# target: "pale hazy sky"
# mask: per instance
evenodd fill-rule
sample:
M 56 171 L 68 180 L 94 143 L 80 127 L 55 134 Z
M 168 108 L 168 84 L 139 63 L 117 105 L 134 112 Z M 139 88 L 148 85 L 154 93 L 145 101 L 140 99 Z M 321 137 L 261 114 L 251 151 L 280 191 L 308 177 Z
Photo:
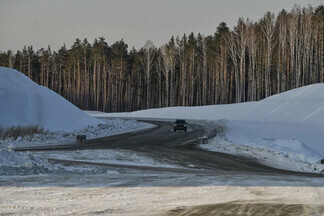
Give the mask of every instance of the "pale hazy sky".
M 291 10 L 294 4 L 306 7 L 309 3 L 314 7 L 324 4 L 324 0 L 0 0 L 0 51 L 23 49 L 23 45 L 33 45 L 35 50 L 50 45 L 55 51 L 65 43 L 69 49 L 76 38 L 87 38 L 92 43 L 95 37 L 105 37 L 109 45 L 122 38 L 131 47 L 139 48 L 145 44 L 146 40 L 152 40 L 155 45 L 159 46 L 168 41 L 172 35 L 181 35 L 192 32 L 207 35 L 214 33 L 219 23 L 223 21 L 231 28 L 235 25 L 239 17 L 248 17 L 254 21 L 258 20 L 268 11 L 274 12 L 276 16 L 281 9 Z

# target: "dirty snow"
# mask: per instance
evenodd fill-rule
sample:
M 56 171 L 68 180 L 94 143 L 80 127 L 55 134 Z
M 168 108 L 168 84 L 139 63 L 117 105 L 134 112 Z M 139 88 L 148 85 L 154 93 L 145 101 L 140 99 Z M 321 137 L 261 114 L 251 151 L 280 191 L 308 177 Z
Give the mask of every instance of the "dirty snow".
M 78 161 L 99 163 L 110 164 L 135 165 L 150 167 L 168 167 L 172 168 L 177 166 L 164 163 L 151 158 L 151 157 L 147 156 L 143 153 L 139 153 L 132 151 L 128 150 L 124 150 L 118 149 L 120 150 L 106 149 L 102 149 L 98 150 L 87 150 L 65 151 L 53 151 L 35 152 L 35 155 L 37 155 L 48 158 L 53 158 L 57 159 Z
M 49 163 L 47 159 L 30 153 L 19 153 L 4 149 L 0 149 L 0 176 L 7 175 L 31 175 L 43 173 L 47 172 L 50 170 L 55 170 L 58 168 L 54 165 Z
M 128 120 L 117 118 L 112 119 L 102 119 L 101 121 L 102 123 L 97 126 L 89 126 L 82 129 L 70 132 L 64 132 L 60 131 L 56 132 L 50 132 L 43 134 L 37 134 L 29 136 L 23 137 L 19 137 L 15 140 L 12 138 L 8 138 L 4 140 L 0 140 L 0 148 L 7 148 L 12 149 L 17 147 L 34 146 L 39 146 L 60 144 L 64 144 L 75 143 L 77 134 L 83 134 L 87 136 L 87 139 L 90 139 L 114 135 L 133 131 L 147 129 L 155 126 L 154 125 L 147 123 L 134 120 Z
M 0 214 L 27 215 L 37 215 L 41 214 L 48 215 L 118 215 L 123 216 L 128 215 L 132 216 L 153 215 L 175 215 L 180 211 L 187 208 L 198 207 L 201 205 L 227 204 L 234 212 L 225 212 L 224 209 L 219 209 L 220 214 L 227 215 L 235 215 L 240 209 L 248 215 L 254 215 L 251 206 L 261 206 L 257 213 L 264 211 L 269 215 L 300 215 L 299 208 L 301 206 L 305 215 L 323 215 L 324 197 L 324 187 L 267 187 L 261 187 L 213 186 L 195 186 L 177 187 L 164 186 L 154 187 L 77 187 L 55 186 L 13 187 L 0 186 Z M 247 204 L 238 210 L 234 204 Z M 289 204 L 291 205 L 288 210 L 278 208 Z M 277 204 L 277 213 L 271 206 L 271 204 Z
M 24 137 L 24 138 L 19 137 L 15 140 L 12 138 L 8 138 L 4 140 L 0 140 L 0 175 L 30 175 L 40 173 L 51 173 L 54 171 L 57 173 L 65 173 L 67 169 L 60 170 L 55 166 L 51 165 L 46 158 L 51 157 L 44 152 L 44 154 L 27 153 L 13 152 L 12 149 L 17 147 L 34 146 L 39 146 L 61 144 L 71 144 L 75 143 L 77 133 L 78 134 L 83 134 L 87 135 L 87 139 L 109 136 L 132 131 L 154 127 L 154 125 L 133 120 L 115 119 L 104 119 L 102 124 L 87 127 L 79 131 L 67 132 L 49 132 L 45 134 L 38 134 Z M 87 158 L 88 161 L 94 161 L 101 157 L 101 158 L 106 157 L 111 162 L 114 158 L 116 163 L 122 161 L 126 164 L 137 164 L 140 162 L 144 162 L 153 166 L 158 164 L 160 164 L 152 160 L 132 154 L 130 152 L 122 154 L 112 150 L 110 151 L 95 151 L 91 152 L 87 151 L 79 151 L 74 153 L 76 157 L 83 155 L 89 154 Z M 73 154 L 70 156 L 71 152 L 61 152 L 60 154 L 53 152 L 53 153 L 57 158 L 66 159 L 68 158 L 73 159 Z M 75 171 L 75 168 L 70 168 L 70 171 Z M 86 169 L 83 173 L 87 173 L 90 171 Z

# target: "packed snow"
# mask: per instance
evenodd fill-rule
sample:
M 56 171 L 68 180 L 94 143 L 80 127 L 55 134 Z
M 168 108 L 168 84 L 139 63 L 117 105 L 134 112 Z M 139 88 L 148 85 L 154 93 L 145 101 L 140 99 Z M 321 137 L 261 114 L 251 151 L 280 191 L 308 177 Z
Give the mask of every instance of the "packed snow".
M 219 135 L 206 145 L 201 145 L 202 148 L 213 151 L 218 151 L 246 156 L 256 159 L 261 163 L 278 168 L 297 171 L 314 172 L 323 172 L 324 166 L 319 163 L 324 157 L 324 147 L 323 143 L 324 131 L 324 84 L 313 84 L 272 96 L 260 101 L 225 105 L 214 105 L 195 107 L 173 107 L 143 110 L 129 113 L 113 113 L 89 112 L 90 115 L 98 117 L 120 117 L 143 118 L 152 118 L 173 119 L 180 118 L 200 120 L 212 120 L 217 121 L 226 127 L 225 133 Z
M 24 187 L 6 186 L 0 187 L 0 215 L 105 215 L 132 216 L 155 215 L 192 215 L 197 212 L 197 215 L 263 215 L 259 212 L 264 212 L 268 215 L 309 215 L 318 216 L 323 215 L 323 209 L 324 201 L 323 197 L 324 191 L 324 187 L 290 186 L 292 187 L 272 186 L 257 186 L 250 187 L 244 186 L 240 187 L 236 186 L 196 186 L 198 185 L 177 187 L 171 186 L 147 187 L 128 187 L 84 186 L 76 185 L 80 187 L 62 186 L 42 186 Z M 201 211 L 204 207 L 211 209 L 215 214 L 205 211 Z M 108 182 L 104 176 L 99 182 Z M 65 178 L 60 182 L 66 182 Z M 53 185 L 57 182 L 53 180 Z
M 96 126 L 103 122 L 90 116 L 56 93 L 45 87 L 37 84 L 23 74 L 16 70 L 3 67 L 0 67 L 0 127 L 20 126 L 36 125 L 50 131 L 62 131 L 69 132 L 82 129 L 89 126 Z

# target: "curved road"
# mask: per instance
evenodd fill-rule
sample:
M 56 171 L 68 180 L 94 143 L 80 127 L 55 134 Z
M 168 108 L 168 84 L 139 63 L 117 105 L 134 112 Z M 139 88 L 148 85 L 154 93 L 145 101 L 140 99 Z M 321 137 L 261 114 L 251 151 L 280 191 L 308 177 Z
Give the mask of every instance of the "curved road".
M 157 126 L 150 129 L 107 137 L 88 140 L 82 143 L 63 145 L 32 147 L 16 148 L 15 151 L 40 151 L 63 150 L 107 149 L 121 149 L 139 152 L 153 158 L 154 160 L 161 161 L 182 166 L 185 169 L 163 168 L 155 168 L 142 166 L 138 166 L 107 164 L 84 162 L 79 162 L 64 160 L 53 160 L 64 163 L 78 163 L 129 168 L 140 169 L 151 169 L 160 171 L 200 173 L 220 174 L 225 173 L 259 174 L 264 175 L 283 175 L 324 177 L 324 175 L 316 174 L 294 172 L 277 169 L 265 166 L 244 157 L 239 157 L 222 153 L 211 152 L 200 149 L 195 144 L 197 137 L 206 136 L 210 138 L 221 132 L 222 127 L 211 123 L 199 121 L 190 123 L 190 127 L 187 133 L 183 131 L 172 132 L 173 126 L 171 122 L 161 121 L 152 121 L 144 120 Z

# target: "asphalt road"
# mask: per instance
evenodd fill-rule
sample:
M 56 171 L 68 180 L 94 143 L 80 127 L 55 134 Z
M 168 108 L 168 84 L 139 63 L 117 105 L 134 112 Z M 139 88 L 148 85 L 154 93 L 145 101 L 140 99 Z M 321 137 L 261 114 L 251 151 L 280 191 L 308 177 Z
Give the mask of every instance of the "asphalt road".
M 271 174 L 324 177 L 324 175 L 294 172 L 277 169 L 262 165 L 250 159 L 221 153 L 205 151 L 199 148 L 196 144 L 197 137 L 206 136 L 210 138 L 216 135 L 223 130 L 222 126 L 209 122 L 205 122 L 199 121 L 195 122 L 191 122 L 188 132 L 181 131 L 173 132 L 172 123 L 165 121 L 145 121 L 156 125 L 156 127 L 136 132 L 127 133 L 108 137 L 94 139 L 79 143 L 64 145 L 16 148 L 15 151 L 41 151 L 64 150 L 106 149 L 118 149 L 129 150 L 143 154 L 152 158 L 155 160 L 184 167 L 184 169 L 155 168 L 142 166 L 133 166 L 125 165 L 105 164 L 86 162 L 75 162 L 67 160 L 61 160 L 51 159 L 62 163 L 80 163 L 107 166 L 111 166 L 145 170 L 150 169 L 157 171 L 203 173 L 218 174 L 231 172 L 232 173 Z

